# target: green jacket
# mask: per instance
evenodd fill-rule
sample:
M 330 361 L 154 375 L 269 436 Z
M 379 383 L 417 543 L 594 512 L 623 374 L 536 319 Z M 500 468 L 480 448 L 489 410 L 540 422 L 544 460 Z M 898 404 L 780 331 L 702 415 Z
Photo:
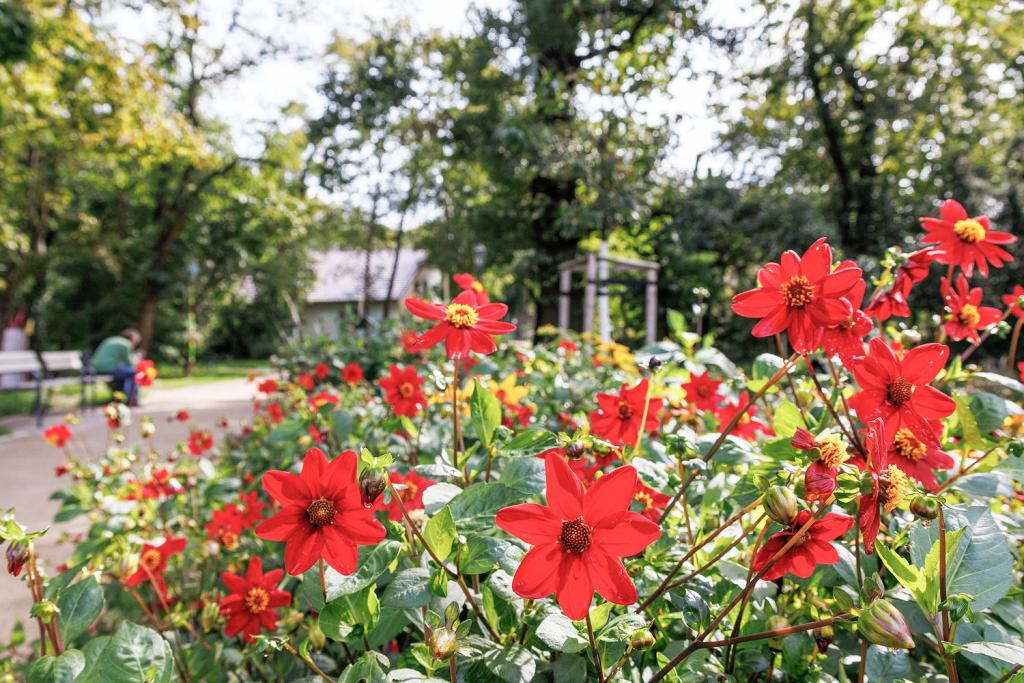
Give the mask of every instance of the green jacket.
M 133 346 L 127 338 L 120 336 L 113 336 L 104 340 L 96 350 L 92 358 L 92 365 L 96 372 L 103 373 L 110 373 L 117 365 L 131 365 Z

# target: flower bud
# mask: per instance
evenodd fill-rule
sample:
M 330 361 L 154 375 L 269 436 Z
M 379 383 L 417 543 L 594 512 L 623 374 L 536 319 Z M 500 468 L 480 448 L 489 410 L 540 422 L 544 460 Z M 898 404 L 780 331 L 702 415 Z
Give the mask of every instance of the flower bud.
M 18 543 L 11 542 L 6 551 L 6 556 L 8 572 L 15 577 L 19 576 L 22 569 L 28 558 L 28 549 L 26 545 Z
M 766 493 L 762 502 L 765 513 L 774 521 L 785 526 L 790 526 L 797 516 L 798 510 L 797 498 L 791 490 L 782 486 L 773 486 Z
M 578 441 L 573 441 L 566 446 L 565 449 L 566 454 L 570 459 L 577 460 L 585 454 L 585 447 L 583 443 Z
M 321 629 L 319 625 L 319 620 L 315 620 L 309 630 L 308 634 L 310 645 L 314 650 L 321 650 L 325 647 L 327 638 L 325 634 Z
M 432 657 L 441 660 L 447 660 L 456 652 L 458 645 L 456 634 L 450 629 L 446 627 L 442 627 L 432 631 L 428 640 L 428 648 Z
M 140 422 L 140 433 L 143 438 L 150 438 L 155 434 L 156 428 L 154 423 L 148 418 L 144 417 Z
M 640 629 L 631 637 L 630 645 L 633 650 L 645 650 L 651 647 L 655 642 L 655 636 L 647 629 Z
M 835 634 L 834 628 L 830 625 L 826 625 L 812 630 L 812 636 L 816 644 L 818 650 L 820 654 L 825 654 L 833 639 Z
M 387 488 L 388 476 L 384 470 L 375 468 L 371 468 L 363 471 L 359 476 L 359 485 L 362 505 L 366 508 L 370 508 L 374 502 L 383 492 Z
M 872 643 L 882 646 L 895 649 L 899 648 L 910 649 L 914 648 L 914 642 L 905 619 L 899 610 L 885 599 L 878 599 L 866 607 L 858 617 L 858 630 L 865 639 Z
M 921 343 L 922 338 L 920 332 L 915 329 L 908 329 L 901 331 L 899 339 L 901 345 L 905 348 L 911 348 Z
M 652 356 L 648 362 L 648 368 L 652 373 L 657 372 L 662 365 L 662 361 L 656 356 Z
M 933 520 L 939 515 L 939 502 L 933 498 L 921 495 L 914 498 L 910 505 L 911 512 L 921 519 L 928 520 Z

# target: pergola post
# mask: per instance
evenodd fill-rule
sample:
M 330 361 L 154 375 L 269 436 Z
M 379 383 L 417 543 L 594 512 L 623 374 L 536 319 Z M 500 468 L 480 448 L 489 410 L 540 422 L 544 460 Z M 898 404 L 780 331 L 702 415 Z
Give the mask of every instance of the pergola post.
M 645 343 L 649 345 L 655 343 L 657 337 L 658 305 L 657 286 L 658 270 L 651 268 L 646 271 L 646 277 L 647 281 L 646 288 L 645 315 L 646 313 L 646 336 Z
M 586 268 L 586 281 L 584 293 L 583 332 L 592 334 L 594 330 L 594 318 L 597 284 L 597 257 L 592 253 L 587 255 Z
M 568 330 L 570 322 L 571 287 L 572 271 L 568 268 L 562 267 L 560 271 L 559 300 L 558 321 L 558 325 L 561 330 Z

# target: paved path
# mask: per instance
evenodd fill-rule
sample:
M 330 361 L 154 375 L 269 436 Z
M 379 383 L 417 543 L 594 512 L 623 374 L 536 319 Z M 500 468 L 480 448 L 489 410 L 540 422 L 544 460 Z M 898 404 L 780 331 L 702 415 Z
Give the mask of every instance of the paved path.
M 43 440 L 42 430 L 61 421 L 63 414 L 49 416 L 43 428 L 36 428 L 32 417 L 17 417 L 0 420 L 0 425 L 12 431 L 0 439 L 0 511 L 15 507 L 17 520 L 32 530 L 52 525 L 47 534 L 37 542 L 38 554 L 49 575 L 70 556 L 72 545 L 59 543 L 61 534 L 84 531 L 88 526 L 84 516 L 66 523 L 51 525 L 60 503 L 49 499 L 50 494 L 69 481 L 55 479 L 54 468 L 64 462 L 63 452 Z M 155 447 L 159 450 L 168 448 L 187 437 L 190 424 L 212 430 L 220 418 L 227 417 L 234 427 L 251 415 L 254 385 L 243 379 L 233 379 L 171 389 L 152 388 L 143 394 L 143 407 L 133 410 L 133 425 L 127 432 L 130 444 L 138 437 L 138 418 L 148 415 L 156 424 Z M 6 561 L 0 558 L 0 643 L 7 643 L 15 620 L 22 619 L 30 639 L 36 634 L 28 617 L 31 602 L 27 586 L 22 580 L 11 577 L 6 570 Z M 88 443 L 88 453 L 101 454 L 109 434 L 100 408 L 93 408 L 81 416 L 81 424 L 72 428 L 74 439 Z M 190 423 L 167 420 L 182 408 L 190 413 Z

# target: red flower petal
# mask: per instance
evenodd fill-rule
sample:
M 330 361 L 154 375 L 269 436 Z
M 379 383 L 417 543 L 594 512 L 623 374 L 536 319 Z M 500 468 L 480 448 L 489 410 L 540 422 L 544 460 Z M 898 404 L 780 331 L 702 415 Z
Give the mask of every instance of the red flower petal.
M 586 493 L 583 502 L 583 516 L 587 523 L 593 526 L 597 524 L 607 516 L 628 509 L 636 490 L 637 476 L 635 468 L 627 465 L 618 468 L 612 472 L 598 479 Z
M 513 578 L 512 585 L 514 592 L 522 597 L 529 599 L 537 599 L 545 597 L 556 591 L 558 586 L 559 573 L 564 552 L 561 545 L 556 542 L 535 547 L 528 552 L 523 559 Z
M 572 520 L 582 516 L 583 489 L 581 482 L 565 461 L 552 452 L 545 457 L 546 486 L 547 506 L 558 516 L 563 520 Z
M 525 503 L 501 509 L 496 516 L 496 525 L 503 530 L 532 545 L 541 545 L 556 542 L 561 532 L 562 519 L 555 514 L 550 508 L 534 503 Z
M 918 346 L 908 351 L 904 357 L 902 364 L 903 377 L 911 383 L 919 386 L 929 384 L 945 366 L 949 353 L 948 347 L 941 344 L 931 343 Z
M 562 560 L 558 573 L 559 583 L 556 593 L 557 600 L 564 613 L 571 619 L 575 621 L 582 620 L 587 616 L 593 597 L 593 585 L 582 556 L 567 552 L 562 554 Z
M 604 552 L 600 546 L 593 546 L 587 551 L 585 562 L 594 590 L 600 595 L 610 602 L 621 605 L 629 605 L 637 602 L 637 592 L 632 580 L 619 559 Z
M 417 298 L 407 298 L 404 302 L 407 309 L 414 315 L 427 320 L 440 321 L 446 318 L 447 312 L 445 307 L 429 303 Z
M 592 534 L 592 544 L 601 546 L 606 552 L 619 557 L 627 557 L 640 553 L 649 545 L 658 539 L 661 534 L 661 530 L 657 523 L 635 512 L 626 510 L 604 517 L 594 528 Z

